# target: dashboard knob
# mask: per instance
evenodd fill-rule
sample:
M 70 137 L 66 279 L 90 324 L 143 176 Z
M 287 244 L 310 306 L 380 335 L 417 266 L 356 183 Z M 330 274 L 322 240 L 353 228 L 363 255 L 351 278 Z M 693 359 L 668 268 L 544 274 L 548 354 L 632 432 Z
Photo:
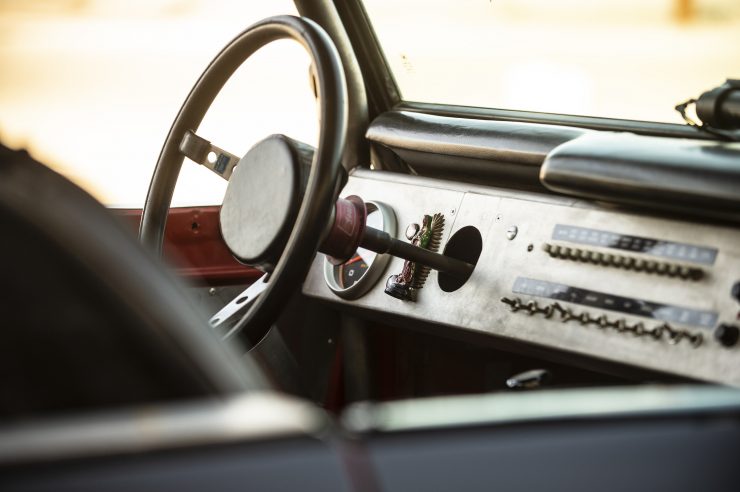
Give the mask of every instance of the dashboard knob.
M 738 282 L 735 282 L 731 289 L 731 294 L 732 298 L 738 302 L 740 302 L 740 281 L 736 281 Z
M 724 323 L 722 323 L 715 329 L 714 334 L 715 339 L 721 344 L 726 347 L 731 347 L 735 345 L 740 337 L 740 330 L 737 326 Z

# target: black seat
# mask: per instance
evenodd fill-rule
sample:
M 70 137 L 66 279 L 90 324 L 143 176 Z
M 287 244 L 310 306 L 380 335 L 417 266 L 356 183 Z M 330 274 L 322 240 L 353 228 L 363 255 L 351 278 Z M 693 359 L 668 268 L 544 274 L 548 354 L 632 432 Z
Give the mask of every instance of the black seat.
M 45 414 L 224 395 L 261 385 L 258 373 L 245 370 L 230 349 L 222 345 L 211 332 L 204 318 L 186 299 L 179 287 L 104 207 L 86 193 L 24 152 L 0 146 L 0 273 L 3 283 L 0 307 L 2 338 L 0 345 L 0 419 L 17 419 Z

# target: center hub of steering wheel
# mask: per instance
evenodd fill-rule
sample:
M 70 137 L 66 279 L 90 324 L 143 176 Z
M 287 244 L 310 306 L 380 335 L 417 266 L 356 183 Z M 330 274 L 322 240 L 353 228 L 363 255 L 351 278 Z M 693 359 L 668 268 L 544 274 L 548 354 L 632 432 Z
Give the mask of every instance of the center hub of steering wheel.
M 256 144 L 239 162 L 230 178 L 220 213 L 220 227 L 223 238 L 234 257 L 240 261 L 267 271 L 272 271 L 282 253 L 296 219 L 305 191 L 314 151 L 312 147 L 281 135 L 273 135 Z

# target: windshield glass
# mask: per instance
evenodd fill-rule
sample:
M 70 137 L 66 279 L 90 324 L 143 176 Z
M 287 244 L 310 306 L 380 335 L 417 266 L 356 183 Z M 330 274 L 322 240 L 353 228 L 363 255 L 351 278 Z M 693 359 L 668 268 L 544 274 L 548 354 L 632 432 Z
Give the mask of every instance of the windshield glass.
M 718 85 L 727 78 L 740 77 L 740 3 L 736 0 L 601 0 L 587 2 L 573 0 L 365 0 L 366 9 L 404 100 L 531 111 L 681 123 L 682 119 L 674 109 L 675 105 Z
M 106 205 L 137 208 L 142 206 L 159 152 L 181 104 L 205 67 L 227 42 L 251 24 L 270 15 L 297 13 L 291 0 L 240 3 L 227 0 L 68 1 L 28 0 L 0 2 L 0 141 L 11 148 L 27 148 L 33 156 L 78 183 Z M 309 58 L 299 44 L 284 40 L 263 48 L 240 69 L 221 92 L 198 130 L 203 137 L 241 157 L 253 144 L 273 133 L 283 133 L 314 146 L 318 129 L 314 98 L 309 81 Z M 173 205 L 207 205 L 221 203 L 226 182 L 203 167 L 186 160 L 173 198 Z

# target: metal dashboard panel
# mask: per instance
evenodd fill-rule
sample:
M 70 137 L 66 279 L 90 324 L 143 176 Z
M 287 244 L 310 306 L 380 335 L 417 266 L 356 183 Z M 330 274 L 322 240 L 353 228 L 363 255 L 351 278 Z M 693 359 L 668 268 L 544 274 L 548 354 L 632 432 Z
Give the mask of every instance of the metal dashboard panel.
M 424 213 L 443 212 L 446 219 L 442 245 L 460 228 L 471 225 L 479 229 L 483 239 L 483 248 L 475 271 L 466 284 L 454 292 L 444 292 L 439 288 L 436 271 L 431 273 L 416 302 L 403 302 L 383 293 L 385 277 L 401 270 L 403 261 L 394 257 L 380 282 L 359 300 L 345 301 L 333 294 L 323 281 L 322 254 L 316 257 L 303 287 L 304 293 L 313 297 L 414 318 L 618 362 L 705 380 L 740 386 L 740 345 L 726 349 L 713 338 L 712 329 L 718 322 L 737 323 L 740 306 L 730 295 L 732 285 L 740 279 L 740 231 L 724 227 L 642 216 L 586 206 L 567 199 L 530 196 L 497 189 L 468 187 L 422 178 L 389 178 L 381 173 L 365 172 L 351 176 L 342 196 L 357 194 L 368 200 L 381 201 L 396 210 L 400 235 L 407 224 L 419 221 Z M 702 334 L 702 344 L 694 346 L 685 339 L 673 344 L 666 340 L 601 327 L 574 319 L 565 322 L 557 316 L 547 317 L 522 310 L 515 312 L 501 298 L 519 298 L 525 304 L 533 300 L 544 306 L 556 301 L 542 297 L 512 292 L 517 280 L 523 278 L 570 286 L 608 295 L 717 314 L 711 327 L 670 321 L 672 329 Z M 713 265 L 701 265 L 704 275 L 700 280 L 688 280 L 550 257 L 543 249 L 543 244 L 555 242 L 552 231 L 559 224 L 718 249 Z M 558 305 L 595 318 L 622 319 L 630 326 L 642 322 L 646 328 L 659 324 L 658 320 L 561 300 Z M 508 240 L 507 232 L 514 225 L 517 229 L 516 237 Z

